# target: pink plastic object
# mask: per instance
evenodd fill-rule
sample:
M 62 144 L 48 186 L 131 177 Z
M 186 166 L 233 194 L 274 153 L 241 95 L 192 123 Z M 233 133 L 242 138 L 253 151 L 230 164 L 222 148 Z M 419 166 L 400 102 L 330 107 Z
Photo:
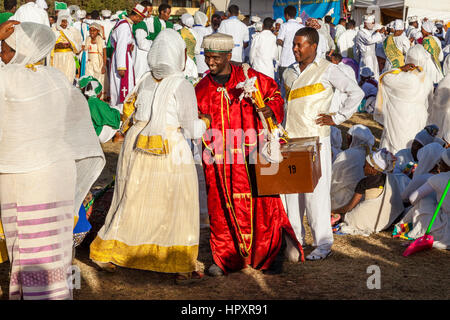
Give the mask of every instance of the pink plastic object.
M 433 236 L 431 235 L 426 235 L 428 234 L 416 239 L 415 241 L 411 243 L 403 253 L 403 256 L 406 257 L 412 254 L 416 253 L 420 251 L 431 249 L 433 245 Z

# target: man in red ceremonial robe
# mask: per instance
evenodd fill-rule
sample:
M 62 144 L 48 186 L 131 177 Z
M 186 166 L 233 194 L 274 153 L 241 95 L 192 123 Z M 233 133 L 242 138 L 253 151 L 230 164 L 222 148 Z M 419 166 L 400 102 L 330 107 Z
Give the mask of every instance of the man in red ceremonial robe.
M 231 64 L 231 53 L 234 43 L 231 36 L 217 33 L 204 38 L 205 61 L 211 71 L 196 86 L 199 113 L 211 115 L 210 129 L 203 136 L 203 164 L 207 188 L 211 233 L 210 242 L 214 263 L 209 269 L 210 275 L 218 275 L 242 269 L 248 265 L 272 274 L 281 272 L 282 254 L 283 234 L 289 235 L 293 245 L 299 249 L 303 261 L 303 252 L 292 228 L 279 196 L 258 197 L 255 192 L 256 182 L 251 174 L 250 153 L 255 152 L 262 141 L 262 131 L 263 125 L 250 98 L 239 99 L 244 89 L 236 89 L 237 85 L 246 80 L 243 67 Z M 265 117 L 271 117 L 281 123 L 284 116 L 284 102 L 274 80 L 252 69 L 248 69 L 248 78 L 257 77 L 258 86 L 266 105 L 263 111 Z

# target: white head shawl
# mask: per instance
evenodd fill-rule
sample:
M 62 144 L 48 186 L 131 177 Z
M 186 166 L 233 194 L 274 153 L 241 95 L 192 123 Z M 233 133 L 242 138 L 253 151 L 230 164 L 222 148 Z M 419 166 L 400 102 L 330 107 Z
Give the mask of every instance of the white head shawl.
M 194 24 L 194 18 L 191 14 L 187 13 L 185 13 L 181 16 L 181 20 L 182 24 L 189 28 L 192 28 Z
M 154 77 L 159 80 L 163 79 L 173 74 L 181 74 L 185 67 L 185 53 L 186 45 L 179 33 L 171 29 L 164 29 L 156 38 L 152 45 L 148 55 L 148 62 L 151 71 Z
M 195 25 L 197 25 L 206 26 L 206 25 L 208 21 L 208 16 L 206 14 L 199 10 L 200 11 L 196 11 L 194 15 L 194 21 Z
M 57 20 L 56 27 L 58 31 L 63 30 L 62 26 L 61 28 L 61 23 L 63 20 L 67 20 L 68 23 L 67 28 L 69 28 L 70 27 L 72 23 L 72 19 L 70 15 L 66 14 L 59 13 L 58 16 Z
M 394 167 L 395 161 L 395 157 L 389 152 L 384 148 L 383 148 L 366 156 L 366 161 L 375 169 L 380 172 L 387 173 L 392 171 Z
M 449 166 L 450 166 L 450 148 L 448 149 L 444 149 L 441 155 L 441 159 Z
M 36 5 L 42 9 L 44 9 L 44 10 L 48 9 L 48 6 L 45 0 L 36 0 Z
M 426 31 L 430 33 L 433 33 L 435 27 L 434 23 L 428 20 L 422 23 L 422 28 Z
M 422 45 L 418 44 L 409 49 L 406 56 L 406 64 L 411 63 L 417 66 L 425 67 L 427 59 L 431 59 L 431 57 L 427 51 L 426 51 Z
M 53 48 L 56 41 L 56 37 L 53 31 L 45 25 L 31 22 L 24 22 L 16 26 L 13 34 L 4 41 L 16 52 L 13 58 L 8 64 L 17 64 L 21 65 L 34 64 L 39 62 L 47 56 L 48 56 Z
M 366 146 L 370 149 L 372 148 L 375 142 L 375 139 L 370 129 L 362 124 L 358 124 L 351 127 L 348 132 L 352 137 L 352 141 L 349 147 L 350 148 L 352 148 L 362 146 Z
M 403 20 L 399 19 L 396 19 L 394 23 L 394 27 L 393 25 L 394 30 L 398 31 L 400 30 L 404 30 L 404 25 Z
M 336 149 L 341 149 L 342 147 L 342 137 L 341 130 L 338 128 L 334 126 L 332 126 L 330 127 L 331 131 L 331 145 Z
M 425 174 L 430 172 L 439 162 L 441 158 L 441 155 L 444 149 L 439 143 L 434 142 L 429 144 L 428 144 L 419 150 L 417 154 L 418 161 L 418 165 L 413 175 Z

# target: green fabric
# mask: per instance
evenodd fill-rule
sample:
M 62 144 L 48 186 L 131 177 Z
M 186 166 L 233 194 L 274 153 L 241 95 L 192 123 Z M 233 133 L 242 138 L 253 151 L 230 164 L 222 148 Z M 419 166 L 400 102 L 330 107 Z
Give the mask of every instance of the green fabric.
M 149 40 L 154 41 L 162 29 L 162 25 L 160 20 L 158 16 L 154 16 L 153 19 L 153 27 L 154 32 L 149 33 L 148 37 L 147 35 L 147 40 Z M 173 25 L 171 22 L 167 21 L 166 24 L 166 28 L 171 29 L 173 29 Z
M 63 2 L 59 2 L 55 1 L 55 10 L 63 10 L 68 9 L 67 4 Z
M 187 51 L 187 55 L 196 63 L 195 54 L 196 40 L 194 36 L 191 31 L 188 28 L 184 27 L 180 30 L 179 31 L 181 36 L 185 42 Z
M 96 97 L 89 97 L 88 101 L 91 117 L 97 136 L 99 136 L 102 130 L 105 125 L 112 127 L 114 129 L 119 129 L 120 125 L 120 118 L 121 116 L 119 111 L 115 109 L 110 107 L 107 103 L 101 100 Z
M 5 13 L 0 13 L 0 24 L 6 22 L 6 21 L 10 19 L 9 18 L 13 16 L 13 13 L 9 12 L 3 12 Z
M 133 35 L 136 36 L 136 32 L 138 29 L 142 29 L 143 30 L 148 34 L 148 30 L 147 25 L 145 22 L 146 21 L 141 21 L 141 22 L 137 24 L 133 24 Z

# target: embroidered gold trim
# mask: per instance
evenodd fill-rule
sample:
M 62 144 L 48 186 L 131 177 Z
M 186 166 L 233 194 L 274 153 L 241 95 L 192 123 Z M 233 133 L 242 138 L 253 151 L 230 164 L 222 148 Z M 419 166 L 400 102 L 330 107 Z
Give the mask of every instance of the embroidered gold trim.
M 304 87 L 298 88 L 291 91 L 288 97 L 288 101 L 289 101 L 311 95 L 317 94 L 325 90 L 325 88 L 322 83 L 317 83 L 315 84 L 309 85 Z

